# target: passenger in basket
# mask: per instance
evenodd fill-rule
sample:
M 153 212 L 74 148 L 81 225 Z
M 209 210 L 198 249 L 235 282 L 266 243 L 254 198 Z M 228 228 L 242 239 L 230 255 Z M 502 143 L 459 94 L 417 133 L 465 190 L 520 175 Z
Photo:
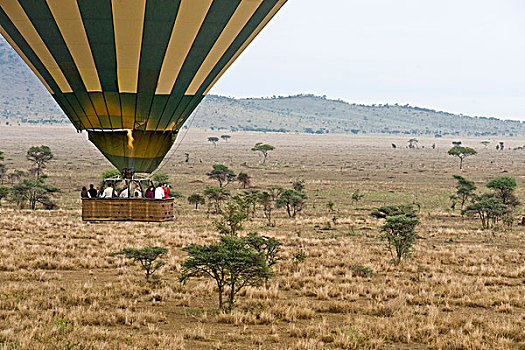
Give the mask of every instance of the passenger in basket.
M 81 197 L 82 199 L 89 198 L 89 195 L 86 187 L 84 186 L 83 185 L 81 192 Z
M 155 189 L 155 199 L 163 199 L 165 194 L 164 187 L 164 185 L 158 185 L 160 186 Z
M 128 187 L 125 187 L 120 193 L 119 197 L 122 198 L 128 198 L 129 196 L 129 191 Z
M 89 187 L 90 187 L 88 191 L 89 198 L 95 198 L 97 197 L 97 193 L 98 193 L 97 189 L 95 189 L 93 184 L 90 184 Z
M 135 188 L 134 195 L 135 198 L 142 198 L 142 190 L 140 186 L 138 184 Z
M 106 189 L 105 189 L 103 193 L 103 197 L 101 198 L 112 198 L 114 193 L 113 185 L 111 184 L 109 184 Z
M 164 198 L 170 198 L 171 187 L 167 184 L 165 184 L 163 185 L 164 189 Z
M 145 197 L 149 199 L 153 199 L 154 198 L 154 194 L 155 188 L 152 186 L 151 186 L 146 190 Z

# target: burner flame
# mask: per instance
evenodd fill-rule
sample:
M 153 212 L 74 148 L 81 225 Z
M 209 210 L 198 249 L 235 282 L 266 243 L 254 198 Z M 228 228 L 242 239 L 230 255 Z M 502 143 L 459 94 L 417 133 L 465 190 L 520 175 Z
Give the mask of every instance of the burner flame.
M 134 139 L 132 134 L 133 132 L 132 130 L 128 130 L 127 132 L 128 142 L 128 146 L 132 151 L 134 148 L 133 143 Z

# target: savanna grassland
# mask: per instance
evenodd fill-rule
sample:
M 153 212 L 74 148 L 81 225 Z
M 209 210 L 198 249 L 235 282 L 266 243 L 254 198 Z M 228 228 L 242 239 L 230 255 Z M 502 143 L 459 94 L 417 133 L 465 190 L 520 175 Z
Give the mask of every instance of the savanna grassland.
M 484 185 L 490 178 L 504 174 L 514 176 L 518 183 L 517 196 L 525 203 L 525 152 L 510 149 L 525 144 L 525 140 L 507 139 L 505 152 L 495 151 L 496 139 L 485 149 L 479 138 L 461 139 L 464 145 L 476 148 L 480 154 L 466 159 L 464 169 L 460 173 L 458 160 L 446 154 L 453 139 L 419 139 L 419 149 L 405 149 L 408 137 L 234 133 L 228 143 L 221 140 L 215 148 L 206 137 L 221 135 L 210 131 L 191 130 L 160 171 L 168 173 L 176 190 L 185 195 L 175 203 L 175 221 L 166 223 L 87 223 L 81 221 L 80 186 L 98 182 L 101 171 L 111 167 L 95 148 L 71 128 L 35 127 L 31 128 L 0 127 L 0 145 L 8 169 L 28 169 L 25 153 L 30 146 L 48 145 L 56 156 L 46 169 L 50 182 L 62 188 L 58 210 L 19 210 L 4 200 L 0 212 L 0 349 L 351 349 L 355 348 L 404 349 L 525 349 L 525 227 L 482 229 L 479 219 L 461 217 L 459 210 L 451 211 L 449 197 L 455 189 L 454 173 L 474 180 L 480 192 L 488 192 Z M 282 209 L 274 210 L 276 227 L 268 227 L 260 209 L 252 220 L 247 222 L 243 233 L 257 232 L 283 241 L 282 260 L 274 268 L 275 275 L 265 287 L 248 287 L 242 292 L 232 313 L 218 313 L 215 283 L 208 279 L 195 279 L 183 286 L 177 279 L 186 254 L 181 249 L 191 243 L 211 243 L 219 238 L 213 223 L 216 216 L 187 203 L 186 197 L 216 183 L 205 176 L 215 162 L 225 164 L 236 172 L 245 172 L 252 176 L 252 187 L 262 189 L 275 184 L 288 188 L 295 179 L 305 179 L 308 206 L 293 220 Z M 379 233 L 380 221 L 368 215 L 372 209 L 381 205 L 421 203 L 419 237 L 413 257 L 394 266 Z M 168 247 L 167 265 L 158 272 L 160 279 L 147 284 L 139 267 L 110 253 L 126 247 L 150 246 Z M 258 154 L 249 150 L 257 141 L 275 145 L 265 165 Z M 357 264 L 373 269 L 373 275 L 360 275 L 350 267 Z M 301 249 L 306 253 L 306 261 L 294 265 L 290 259 Z M 337 219 L 335 225 L 325 203 L 333 201 Z M 350 196 L 358 188 L 365 196 L 355 204 Z M 232 183 L 226 187 L 235 193 L 240 184 Z M 521 205 L 515 222 L 525 214 Z

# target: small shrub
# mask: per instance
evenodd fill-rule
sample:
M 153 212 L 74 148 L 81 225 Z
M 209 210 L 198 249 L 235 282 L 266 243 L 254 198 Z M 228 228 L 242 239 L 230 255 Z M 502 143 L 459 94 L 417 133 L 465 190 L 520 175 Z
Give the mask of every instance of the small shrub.
M 362 277 L 367 277 L 373 275 L 373 271 L 371 268 L 361 265 L 355 264 L 357 265 L 352 265 L 350 268 L 355 275 Z
M 111 256 L 120 255 L 125 255 L 127 258 L 140 263 L 141 267 L 145 270 L 146 276 L 146 280 L 149 280 L 149 277 L 153 275 L 159 268 L 165 265 L 165 261 L 159 261 L 155 262 L 158 258 L 167 253 L 167 249 L 162 247 L 153 247 L 149 246 L 140 249 L 130 248 L 125 248 L 117 252 L 112 253 Z
M 293 264 L 297 266 L 297 265 L 305 262 L 307 257 L 306 253 L 301 249 L 295 253 L 291 260 Z

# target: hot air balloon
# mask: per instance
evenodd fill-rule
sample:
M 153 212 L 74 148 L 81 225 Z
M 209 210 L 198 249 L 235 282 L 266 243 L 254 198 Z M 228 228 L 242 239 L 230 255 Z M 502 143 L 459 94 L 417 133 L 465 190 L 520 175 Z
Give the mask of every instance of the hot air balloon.
M 128 169 L 140 173 L 150 173 L 156 169 L 172 146 L 179 130 L 210 89 L 284 4 L 287 0 L 0 0 L 0 32 L 43 83 L 78 131 L 87 130 L 89 139 L 115 167 L 122 171 Z

